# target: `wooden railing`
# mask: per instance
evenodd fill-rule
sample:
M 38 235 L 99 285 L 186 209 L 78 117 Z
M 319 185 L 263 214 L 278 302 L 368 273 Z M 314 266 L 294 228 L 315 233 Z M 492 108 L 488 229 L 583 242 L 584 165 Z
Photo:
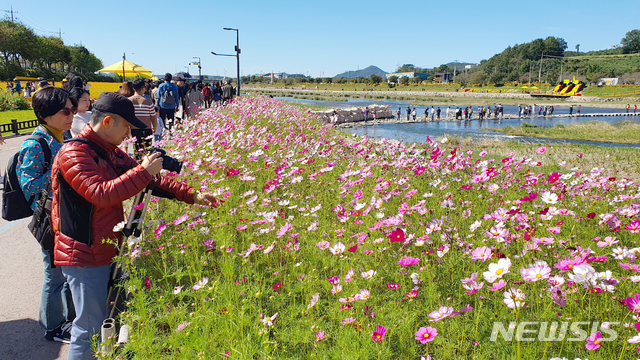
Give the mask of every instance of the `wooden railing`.
M 22 121 L 18 122 L 17 119 L 11 119 L 11 123 L 4 124 L 0 124 L 0 133 L 11 133 L 14 135 L 18 135 L 21 130 L 25 130 L 32 129 L 38 126 L 39 124 L 38 120 L 32 120 Z

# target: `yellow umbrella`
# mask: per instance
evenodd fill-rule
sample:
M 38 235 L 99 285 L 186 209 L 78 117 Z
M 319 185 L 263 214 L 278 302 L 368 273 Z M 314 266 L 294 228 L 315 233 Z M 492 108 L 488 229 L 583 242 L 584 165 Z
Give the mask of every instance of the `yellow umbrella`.
M 520 87 L 524 89 L 528 89 L 528 88 L 525 84 L 525 86 Z
M 126 60 L 123 60 L 105 68 L 99 70 L 99 72 L 105 72 L 114 73 L 122 76 L 129 75 L 131 76 L 136 75 L 147 78 L 151 78 L 153 75 L 152 71 L 145 68 L 139 65 L 133 63 Z
M 532 86 L 531 89 L 539 89 L 535 86 Z

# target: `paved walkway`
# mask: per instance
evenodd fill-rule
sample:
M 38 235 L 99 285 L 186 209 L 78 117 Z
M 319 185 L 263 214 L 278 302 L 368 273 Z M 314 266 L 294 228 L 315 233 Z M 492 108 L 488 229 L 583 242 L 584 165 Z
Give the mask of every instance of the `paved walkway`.
M 3 251 L 0 260 L 0 360 L 8 360 L 33 359 L 40 360 L 67 359 L 68 345 L 56 342 L 49 342 L 43 338 L 44 330 L 38 325 L 38 316 L 43 274 L 43 266 L 39 245 L 27 229 L 28 219 L 8 222 L 0 218 L 0 246 Z M 22 136 L 15 138 L 7 139 L 5 145 L 0 145 L 0 167 L 3 174 L 9 157 L 19 150 L 21 143 L 28 136 Z

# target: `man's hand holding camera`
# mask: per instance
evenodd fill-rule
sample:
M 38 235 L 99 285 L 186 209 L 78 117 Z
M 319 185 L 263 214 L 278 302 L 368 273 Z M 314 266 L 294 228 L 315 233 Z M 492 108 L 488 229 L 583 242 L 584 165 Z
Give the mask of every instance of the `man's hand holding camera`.
M 141 165 L 147 170 L 151 176 L 157 175 L 163 168 L 163 157 L 162 153 L 158 152 L 153 152 L 150 154 L 145 156 Z M 217 198 L 211 193 L 201 193 L 197 191 L 194 194 L 194 203 L 200 205 L 211 207 L 211 208 L 215 208 L 223 204 L 224 200 Z

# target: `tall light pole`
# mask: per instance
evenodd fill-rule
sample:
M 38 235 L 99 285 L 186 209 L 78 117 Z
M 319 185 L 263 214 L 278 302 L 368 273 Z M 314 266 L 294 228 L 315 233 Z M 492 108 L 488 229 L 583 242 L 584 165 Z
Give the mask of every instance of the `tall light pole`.
M 219 56 L 236 56 L 237 60 L 237 94 L 239 97 L 240 93 L 241 82 L 240 73 L 240 63 L 239 56 L 241 52 L 240 48 L 239 47 L 239 31 L 238 29 L 230 28 L 223 28 L 223 30 L 232 31 L 236 31 L 237 35 L 237 44 L 235 48 L 236 55 L 222 54 L 218 54 L 214 52 L 210 52 L 214 55 Z
M 190 65 L 196 65 L 198 66 L 199 76 L 199 80 L 202 81 L 201 68 L 201 61 L 200 57 L 193 57 L 193 59 L 198 59 L 198 61 L 196 62 L 191 62 Z

